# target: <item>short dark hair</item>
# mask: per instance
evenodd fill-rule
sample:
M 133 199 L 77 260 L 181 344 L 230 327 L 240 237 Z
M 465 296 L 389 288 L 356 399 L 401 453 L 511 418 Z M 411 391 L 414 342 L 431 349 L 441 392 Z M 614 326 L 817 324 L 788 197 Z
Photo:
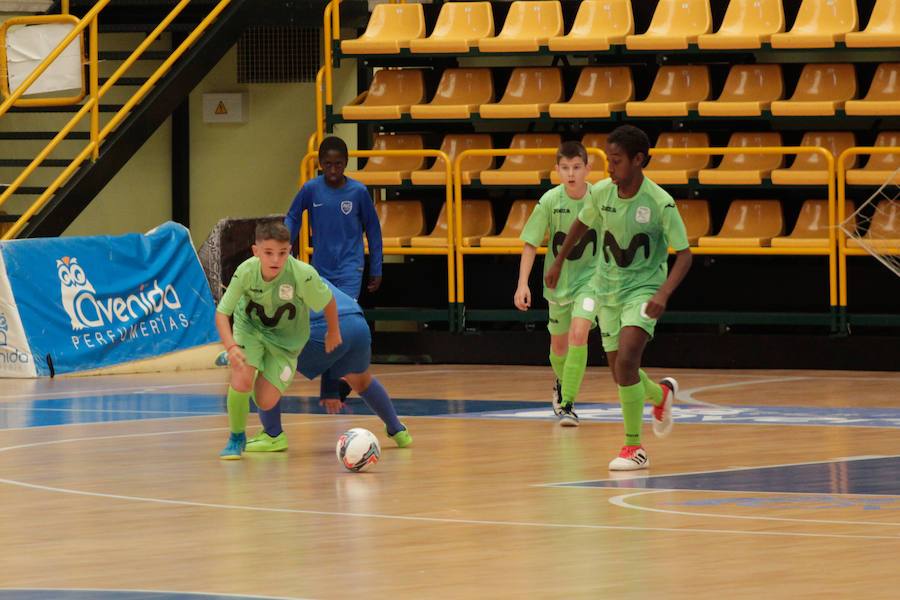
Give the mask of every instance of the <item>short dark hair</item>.
M 557 164 L 562 158 L 573 159 L 579 156 L 587 166 L 588 160 L 588 154 L 583 144 L 579 141 L 567 141 L 560 144 L 557 151 L 556 158 Z
M 320 161 L 327 152 L 335 151 L 341 154 L 341 155 L 345 160 L 349 160 L 349 155 L 346 143 L 340 138 L 336 136 L 331 136 L 324 138 L 319 147 L 318 154 Z
M 616 144 L 624 150 L 629 159 L 633 159 L 638 153 L 643 153 L 644 159 L 642 166 L 645 166 L 649 160 L 650 141 L 646 133 L 642 130 L 636 127 L 629 125 L 624 125 L 617 128 L 610 133 L 607 139 L 607 145 Z
M 271 240 L 278 242 L 290 242 L 290 233 L 288 229 L 283 223 L 275 221 L 266 221 L 258 224 L 255 229 L 255 242 L 261 242 Z

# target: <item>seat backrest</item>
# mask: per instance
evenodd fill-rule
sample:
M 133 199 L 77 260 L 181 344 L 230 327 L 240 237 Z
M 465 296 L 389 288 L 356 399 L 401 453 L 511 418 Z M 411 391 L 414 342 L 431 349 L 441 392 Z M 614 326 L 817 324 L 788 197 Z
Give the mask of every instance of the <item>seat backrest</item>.
M 869 230 L 865 237 L 872 239 L 900 239 L 900 201 L 896 200 L 883 200 L 877 204 L 876 209 L 869 226 Z
M 858 20 L 856 0 L 803 0 L 790 33 L 805 34 L 839 34 L 858 30 Z
M 425 37 L 425 22 L 423 8 L 420 3 L 411 3 L 407 4 L 379 4 L 374 7 L 366 29 L 360 39 L 397 40 L 408 40 L 421 38 Z
M 586 67 L 582 69 L 570 102 L 577 103 L 607 103 L 626 102 L 634 98 L 634 88 L 630 68 L 622 66 L 620 67 Z
M 501 236 L 506 237 L 517 237 L 522 232 L 538 201 L 532 200 L 515 200 L 511 206 Z
M 837 159 L 843 151 L 856 145 L 854 133 L 850 132 L 806 132 L 800 142 L 800 146 L 809 146 L 820 147 L 832 153 L 836 164 Z M 822 155 L 815 153 L 806 153 L 797 155 L 790 169 L 809 170 L 827 170 L 827 162 Z M 847 168 L 853 168 L 854 164 L 848 163 Z
M 711 160 L 708 154 L 697 155 L 675 155 L 660 153 L 664 148 L 672 148 L 709 147 L 709 138 L 707 133 L 661 133 L 657 141 L 646 169 L 705 169 Z
M 724 155 L 718 168 L 725 169 L 747 170 L 756 169 L 772 169 L 779 168 L 783 162 L 783 155 L 746 154 L 745 153 Z M 729 140 L 728 147 L 737 147 L 741 148 L 754 147 L 775 147 L 782 146 L 781 134 L 777 133 L 765 133 L 754 132 L 750 133 L 733 133 Z
M 448 223 L 447 205 L 446 201 L 442 206 L 437 219 L 435 226 L 428 235 L 431 237 L 447 237 Z
M 506 157 L 500 168 L 504 170 L 552 170 L 555 166 L 555 155 L 521 155 L 511 154 Z M 558 148 L 561 142 L 561 135 L 548 133 L 539 133 L 535 134 L 516 134 L 511 141 L 510 149 Z
M 448 2 L 443 4 L 434 28 L 430 37 L 444 39 L 478 39 L 494 36 L 494 26 L 493 15 L 490 2 Z
M 443 139 L 440 150 L 446 153 L 452 161 L 465 150 L 484 149 L 489 149 L 493 148 L 490 134 L 448 134 Z M 480 171 L 493 168 L 494 158 L 490 156 L 472 156 L 464 159 L 461 164 L 461 170 L 466 171 Z M 431 170 L 442 172 L 446 170 L 443 161 L 437 159 Z
M 852 64 L 808 64 L 803 68 L 791 100 L 798 101 L 820 101 L 824 100 L 839 101 L 845 101 L 856 97 L 857 86 L 854 68 Z
M 712 21 L 709 0 L 659 0 L 648 29 L 645 34 L 646 36 L 676 34 L 694 36 L 710 32 L 712 27 Z
M 580 5 L 571 29 L 568 35 L 572 37 L 607 37 L 629 35 L 634 33 L 634 24 L 631 4 L 631 0 L 583 0 Z
M 419 201 L 391 200 L 384 202 L 375 202 L 376 212 L 381 228 L 383 237 L 408 237 L 421 235 L 424 231 L 425 223 L 422 203 Z
M 731 0 L 726 11 L 722 24 L 718 30 L 719 34 L 737 35 L 750 34 L 768 35 L 785 31 L 785 19 L 782 0 Z
M 490 103 L 494 101 L 494 90 L 490 68 L 471 68 L 455 69 L 446 69 L 441 77 L 436 93 L 431 102 L 434 105 L 465 105 Z
M 659 69 L 646 102 L 689 101 L 706 100 L 710 94 L 710 83 L 708 66 L 664 66 Z
M 896 153 L 871 155 L 865 167 L 866 170 L 876 170 L 893 171 L 900 167 L 900 152 Z M 879 147 L 885 146 L 888 147 L 900 148 L 900 132 L 895 131 L 893 132 L 882 132 L 878 134 L 874 146 Z
M 595 148 L 606 152 L 606 143 L 608 135 L 607 133 L 588 133 L 583 136 L 581 141 L 583 146 L 586 148 Z M 596 157 L 592 154 L 588 153 L 588 163 L 593 169 L 594 162 Z
M 540 67 L 531 68 L 525 67 L 514 69 L 510 77 L 509 82 L 500 103 L 513 104 L 546 103 L 560 102 L 563 98 L 563 88 L 562 77 L 560 69 L 551 67 L 546 68 Z
M 882 63 L 877 68 L 871 84 L 865 98 L 866 100 L 875 101 L 896 101 L 900 100 L 900 63 Z
M 563 21 L 560 3 L 556 0 L 517 0 L 512 3 L 501 31 L 498 37 L 519 39 L 526 38 L 545 38 L 563 35 Z
M 491 202 L 488 200 L 463 200 L 462 205 L 462 234 L 464 237 L 473 236 L 482 236 L 494 234 L 494 222 Z
M 425 95 L 424 77 L 422 69 L 411 69 L 395 70 L 383 69 L 375 72 L 367 95 L 363 102 L 364 105 L 375 106 L 419 104 L 424 101 Z
M 421 169 L 424 165 L 424 157 L 420 156 L 399 157 L 395 156 L 372 156 L 368 160 L 362 171 L 409 171 Z M 424 148 L 422 136 L 417 134 L 404 134 L 400 135 L 384 134 L 377 134 L 373 142 L 372 150 L 416 150 Z
M 895 33 L 900 31 L 900 4 L 895 0 L 877 0 L 870 17 L 869 21 L 865 30 L 868 33 Z
M 828 200 L 806 200 L 802 206 L 797 221 L 790 237 L 813 238 L 827 238 L 829 225 L 828 216 Z
M 729 207 L 722 229 L 718 236 L 727 237 L 756 237 L 769 238 L 780 236 L 783 232 L 783 218 L 781 204 L 779 200 L 734 200 Z
M 706 200 L 696 199 L 690 200 L 676 200 L 676 205 L 685 227 L 688 239 L 693 239 L 708 235 L 711 231 L 711 220 L 709 204 Z
M 732 67 L 728 75 L 722 92 L 718 101 L 763 101 L 767 102 L 782 99 L 784 90 L 781 66 L 776 64 L 767 65 L 736 65 Z

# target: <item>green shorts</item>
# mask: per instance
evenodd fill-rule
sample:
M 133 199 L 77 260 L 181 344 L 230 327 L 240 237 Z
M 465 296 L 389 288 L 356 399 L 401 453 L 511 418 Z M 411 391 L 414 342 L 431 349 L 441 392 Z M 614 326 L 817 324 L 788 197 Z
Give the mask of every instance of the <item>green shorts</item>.
M 235 341 L 242 347 L 247 363 L 255 368 L 263 377 L 283 394 L 294 379 L 299 354 L 287 351 L 266 341 L 257 333 L 241 328 L 235 327 L 234 334 Z
M 591 322 L 591 327 L 596 326 L 597 310 L 597 302 L 592 293 L 582 293 L 577 295 L 573 301 L 562 305 L 548 301 L 549 309 L 548 331 L 552 335 L 564 335 L 569 331 L 572 318 L 582 318 Z
M 623 303 L 612 305 L 600 305 L 598 310 L 602 344 L 604 351 L 609 352 L 617 351 L 619 346 L 619 334 L 622 328 L 631 326 L 639 327 L 648 333 L 652 340 L 657 320 L 641 315 L 642 307 L 654 294 L 644 292 L 627 299 Z

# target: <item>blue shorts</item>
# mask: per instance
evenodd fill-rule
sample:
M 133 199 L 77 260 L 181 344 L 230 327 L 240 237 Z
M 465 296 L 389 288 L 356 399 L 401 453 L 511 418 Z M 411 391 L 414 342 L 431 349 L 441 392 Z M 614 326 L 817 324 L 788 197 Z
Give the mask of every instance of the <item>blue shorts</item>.
M 339 319 L 342 340 L 342 344 L 331 353 L 325 353 L 324 343 L 311 338 L 304 348 L 297 361 L 297 370 L 308 379 L 312 380 L 328 371 L 332 377 L 338 378 L 348 374 L 363 373 L 369 369 L 371 358 L 371 335 L 368 324 L 362 314 L 349 314 Z

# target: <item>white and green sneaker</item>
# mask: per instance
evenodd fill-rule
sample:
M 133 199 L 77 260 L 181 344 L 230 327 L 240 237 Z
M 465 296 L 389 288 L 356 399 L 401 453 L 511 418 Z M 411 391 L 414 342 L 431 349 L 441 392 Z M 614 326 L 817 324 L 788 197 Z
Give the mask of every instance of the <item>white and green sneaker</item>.
M 404 425 L 404 429 L 401 430 L 394 434 L 393 436 L 388 434 L 388 437 L 394 441 L 399 448 L 404 448 L 412 444 L 413 439 L 411 435 Z
M 245 450 L 247 452 L 281 452 L 288 449 L 288 442 L 284 430 L 276 437 L 269 436 L 265 431 L 261 431 L 248 441 Z

